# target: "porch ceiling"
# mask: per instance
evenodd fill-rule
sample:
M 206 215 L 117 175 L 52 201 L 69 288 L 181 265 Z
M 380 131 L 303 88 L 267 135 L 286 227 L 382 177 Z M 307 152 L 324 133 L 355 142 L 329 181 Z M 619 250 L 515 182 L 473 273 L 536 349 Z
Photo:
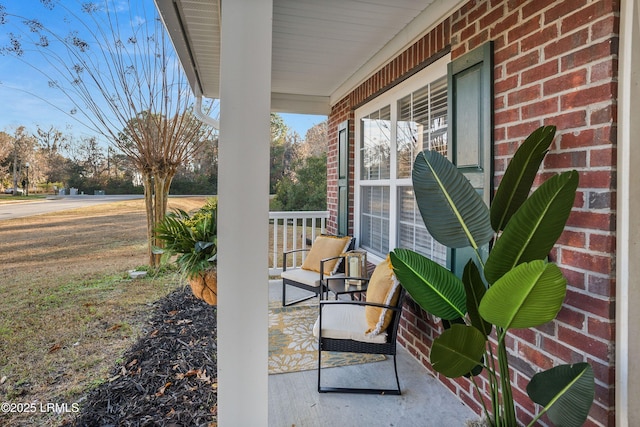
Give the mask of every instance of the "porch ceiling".
M 330 104 L 337 101 L 395 54 L 404 49 L 463 1 L 438 0 L 284 0 L 273 0 L 272 85 L 272 107 L 273 111 L 321 114 L 328 114 Z M 221 0 L 155 0 L 195 94 L 213 98 L 219 98 L 220 68 L 220 40 Z

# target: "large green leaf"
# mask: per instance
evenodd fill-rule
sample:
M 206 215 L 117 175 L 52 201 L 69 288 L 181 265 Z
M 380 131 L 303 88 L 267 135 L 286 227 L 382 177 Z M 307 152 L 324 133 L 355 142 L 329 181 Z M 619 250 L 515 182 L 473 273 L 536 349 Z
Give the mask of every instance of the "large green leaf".
M 459 248 L 470 246 L 476 248 L 489 242 L 494 234 L 491 227 L 488 208 L 480 196 L 465 177 L 458 171 L 456 167 L 443 156 L 435 151 L 425 151 L 418 154 L 414 163 L 412 178 L 417 203 L 425 224 L 430 234 L 439 242 L 448 247 Z
M 430 361 L 434 370 L 450 378 L 454 378 L 462 376 L 471 372 L 478 364 L 482 358 L 485 351 L 486 338 L 483 333 L 472 326 L 454 324 L 435 339 L 431 349 Z
M 558 427 L 577 427 L 582 426 L 587 417 L 594 398 L 594 376 L 592 368 L 588 363 L 580 363 L 572 365 L 561 365 L 535 375 L 527 386 L 527 393 L 533 401 L 543 406 L 550 420 Z
M 396 276 L 402 285 L 416 302 L 426 311 L 442 319 L 453 320 L 465 316 L 466 310 L 466 302 L 464 286 L 461 280 L 445 268 L 431 260 L 413 251 L 406 249 L 396 249 L 390 253 L 391 262 Z
M 486 288 L 476 264 L 471 260 L 469 260 L 464 269 L 462 279 L 465 288 L 466 296 L 466 306 L 471 324 L 487 336 L 491 333 L 492 325 L 481 317 L 479 311 L 479 306 L 483 297 L 486 292 Z
M 480 315 L 486 320 L 504 329 L 515 328 L 526 328 L 538 326 L 554 319 L 562 306 L 566 293 L 566 281 L 557 265 L 540 260 L 536 260 L 528 263 L 524 263 L 511 270 L 489 288 L 481 301 L 479 309 Z
M 539 128 L 529 135 L 523 144 L 519 147 L 507 168 L 494 197 L 490 210 L 492 228 L 497 231 L 503 230 L 512 216 L 527 198 L 539 168 L 555 136 L 556 126 L 545 126 Z
M 194 277 L 202 272 L 215 266 L 217 249 L 217 201 L 210 199 L 199 209 L 192 214 L 180 209 L 167 214 L 154 230 L 155 236 L 162 247 L 153 247 L 152 251 L 156 254 L 162 254 L 166 257 L 178 255 L 174 262 L 187 277 Z
M 578 183 L 578 173 L 574 171 L 570 171 L 554 176 L 540 186 L 513 216 L 497 241 L 487 260 L 484 271 L 485 277 L 489 283 L 494 283 L 507 272 L 522 262 L 526 262 L 537 259 L 545 259 L 563 230 L 572 208 Z
M 492 325 L 481 317 L 479 311 L 479 305 L 483 297 L 486 292 L 486 288 L 478 268 L 474 261 L 470 259 L 465 266 L 462 276 L 462 280 L 465 287 L 467 312 L 472 326 L 482 332 L 486 338 L 491 332 Z M 476 376 L 481 374 L 483 370 L 483 365 L 479 362 L 471 371 L 464 375 L 465 377 Z

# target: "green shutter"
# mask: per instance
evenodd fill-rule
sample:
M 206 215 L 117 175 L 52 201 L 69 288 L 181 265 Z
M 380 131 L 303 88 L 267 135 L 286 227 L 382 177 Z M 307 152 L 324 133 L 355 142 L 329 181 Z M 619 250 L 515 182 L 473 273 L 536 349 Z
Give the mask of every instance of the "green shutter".
M 448 115 L 449 119 L 448 134 L 448 157 L 469 180 L 489 205 L 492 193 L 493 165 L 493 42 L 488 42 L 483 45 L 467 53 L 448 64 Z M 461 276 L 465 265 L 473 255 L 473 250 L 465 249 L 449 249 L 448 266 L 456 275 Z M 482 248 L 484 255 L 488 255 L 488 247 Z
M 348 150 L 348 143 L 349 139 L 348 130 L 348 121 L 343 121 L 338 127 L 338 192 L 337 190 L 338 198 L 337 219 L 338 235 L 348 235 L 348 215 L 349 211 L 348 200 L 348 192 L 349 186 L 348 179 L 349 175 Z

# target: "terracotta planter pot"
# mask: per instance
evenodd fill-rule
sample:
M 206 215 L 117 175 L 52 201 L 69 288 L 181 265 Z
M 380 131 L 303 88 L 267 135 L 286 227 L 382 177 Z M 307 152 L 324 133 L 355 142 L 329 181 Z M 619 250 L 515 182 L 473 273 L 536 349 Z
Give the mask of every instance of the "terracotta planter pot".
M 189 279 L 189 284 L 193 293 L 197 298 L 205 301 L 210 305 L 217 306 L 217 273 L 215 269 L 211 269 L 206 271 L 205 271 L 200 274 Z

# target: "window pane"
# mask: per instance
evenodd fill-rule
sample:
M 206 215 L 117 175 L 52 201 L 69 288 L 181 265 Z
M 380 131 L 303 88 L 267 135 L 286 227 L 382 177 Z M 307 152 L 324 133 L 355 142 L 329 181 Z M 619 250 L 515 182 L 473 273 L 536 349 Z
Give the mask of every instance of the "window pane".
M 402 98 L 398 101 L 397 136 L 397 178 L 410 178 L 414 159 L 418 153 L 424 149 L 436 150 L 446 155 L 447 116 L 447 95 L 446 78 L 441 78 Z
M 431 83 L 431 91 L 429 127 L 429 133 L 428 142 L 426 148 L 437 151 L 444 155 L 447 155 L 447 128 L 448 124 L 447 111 L 447 85 L 446 76 Z
M 418 133 L 419 124 L 413 121 L 412 100 L 412 95 L 408 95 L 398 101 L 397 138 L 397 178 L 404 178 L 410 177 L 412 164 L 418 146 L 421 146 L 421 141 L 418 140 L 419 131 Z
M 385 256 L 389 251 L 389 211 L 390 207 L 389 192 L 389 187 L 378 186 L 374 187 L 363 186 L 361 189 L 361 205 L 360 246 L 368 250 L 381 256 Z
M 364 180 L 387 179 L 390 177 L 391 118 L 390 111 L 390 106 L 387 106 L 361 119 L 361 131 L 362 139 L 360 159 L 361 169 L 361 174 L 360 178 Z
M 415 251 L 446 267 L 447 248 L 433 239 L 426 229 L 415 200 L 413 188 L 409 186 L 398 187 L 398 239 L 397 246 L 403 248 L 407 248 Z

